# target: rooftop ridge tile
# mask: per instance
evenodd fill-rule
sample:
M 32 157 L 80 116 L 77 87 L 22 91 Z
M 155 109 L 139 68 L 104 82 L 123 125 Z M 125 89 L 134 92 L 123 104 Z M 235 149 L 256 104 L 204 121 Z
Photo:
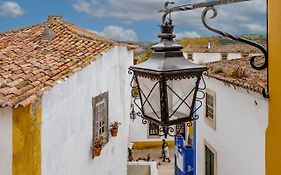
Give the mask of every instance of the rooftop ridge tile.
M 6 106 L 16 108 L 20 106 L 26 106 L 32 103 L 58 83 L 68 78 L 76 72 L 81 70 L 107 51 L 115 46 L 119 45 L 117 42 L 87 31 L 76 26 L 61 19 L 49 19 L 48 21 L 22 28 L 0 33 L 0 107 L 4 107 Z M 46 25 L 54 32 L 55 36 L 46 42 L 42 41 L 41 37 Z

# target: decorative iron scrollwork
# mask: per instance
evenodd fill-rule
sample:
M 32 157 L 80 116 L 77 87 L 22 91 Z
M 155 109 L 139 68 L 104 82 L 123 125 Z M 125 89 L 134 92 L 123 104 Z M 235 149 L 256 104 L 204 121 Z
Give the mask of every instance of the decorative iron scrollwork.
M 182 11 L 193 10 L 199 8 L 205 8 L 202 13 L 201 19 L 204 26 L 209 30 L 225 37 L 229 38 L 233 40 L 239 41 L 257 48 L 264 54 L 264 60 L 263 64 L 259 65 L 256 64 L 256 56 L 250 59 L 250 63 L 253 68 L 257 70 L 262 70 L 267 68 L 268 66 L 268 53 L 266 49 L 261 45 L 257 43 L 247 39 L 232 35 L 228 33 L 224 32 L 221 31 L 208 25 L 206 21 L 207 19 L 207 14 L 210 10 L 214 13 L 210 16 L 211 19 L 217 17 L 217 11 L 215 7 L 215 6 L 229 4 L 241 2 L 245 1 L 249 1 L 247 0 L 227 0 L 221 1 L 223 0 L 216 0 L 218 1 L 213 1 L 201 3 L 189 4 L 185 4 L 177 6 L 174 6 L 170 8 L 168 7 L 170 4 L 174 4 L 174 2 L 167 1 L 164 6 L 166 7 L 164 9 L 159 11 L 160 12 L 164 13 L 162 17 L 162 22 L 163 24 L 172 21 L 171 17 L 171 13 L 176 12 Z
M 268 52 L 266 48 L 260 44 L 257 43 L 248 39 L 232 35 L 226 32 L 221 31 L 207 24 L 207 13 L 211 11 L 212 15 L 208 18 L 212 19 L 218 16 L 218 14 L 216 9 L 215 6 L 228 4 L 241 2 L 245 1 L 249 1 L 247 0 L 216 0 L 218 1 L 213 1 L 200 3 L 190 4 L 185 4 L 168 8 L 169 5 L 175 3 L 167 2 L 165 4 L 165 9 L 158 11 L 164 13 L 162 19 L 163 25 L 167 20 L 172 21 L 171 17 L 171 13 L 176 12 L 182 11 L 193 10 L 199 8 L 205 8 L 202 13 L 201 19 L 204 26 L 209 30 L 220 35 L 231 39 L 237 41 L 250 45 L 258 49 L 262 52 L 264 56 L 263 59 L 264 59 L 262 63 L 261 64 L 257 64 L 257 62 L 258 56 L 251 56 L 250 61 L 250 65 L 256 70 L 263 70 L 267 68 L 268 66 Z M 265 98 L 269 98 L 269 95 L 268 90 L 269 92 L 268 81 L 267 83 L 267 89 L 263 88 L 262 93 Z M 268 80 L 268 76 L 267 74 L 267 78 Z M 168 19 L 166 18 L 169 17 Z
M 266 49 L 261 45 L 253 41 L 243 38 L 229 34 L 230 33 L 223 32 L 219 30 L 208 25 L 206 21 L 207 19 L 207 13 L 210 11 L 214 12 L 213 13 L 209 18 L 211 19 L 217 17 L 217 11 L 215 7 L 213 6 L 209 6 L 204 9 L 202 13 L 202 22 L 205 27 L 209 30 L 218 34 L 236 41 L 242 42 L 257 48 L 258 49 L 264 54 L 264 60 L 262 64 L 260 65 L 256 65 L 256 60 L 257 56 L 253 56 L 250 60 L 250 63 L 253 68 L 257 70 L 262 70 L 267 68 L 268 66 L 268 53 Z
M 267 68 L 268 66 L 268 53 L 267 51 L 262 45 L 250 40 L 236 36 L 230 34 L 225 32 L 223 32 L 215 28 L 214 28 L 207 24 L 206 19 L 207 21 L 207 14 L 210 10 L 213 14 L 209 17 L 211 19 L 217 17 L 217 11 L 215 7 L 213 6 L 209 6 L 204 9 L 202 13 L 202 17 L 201 17 L 203 25 L 209 30 L 223 36 L 231 39 L 237 41 L 250 45 L 258 49 L 263 53 L 264 57 L 263 63 L 259 65 L 256 64 L 256 59 L 257 61 L 258 56 L 252 56 L 250 59 L 250 64 L 254 69 L 258 70 L 262 70 Z M 267 83 L 267 89 L 263 88 L 262 93 L 265 98 L 269 98 L 268 91 L 268 81 Z
M 160 132 L 159 136 L 164 136 L 166 139 L 168 135 L 174 137 L 172 136 L 176 136 L 175 132 L 173 131 L 175 131 L 174 127 L 170 126 L 166 127 L 167 126 L 160 126 L 159 130 Z

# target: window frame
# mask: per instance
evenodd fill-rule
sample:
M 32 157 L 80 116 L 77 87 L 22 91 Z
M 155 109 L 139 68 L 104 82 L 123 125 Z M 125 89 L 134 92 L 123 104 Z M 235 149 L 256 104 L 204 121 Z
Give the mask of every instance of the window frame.
M 205 118 L 204 116 L 205 121 L 209 126 L 215 130 L 216 130 L 216 95 L 215 91 L 209 90 L 211 89 L 206 89 L 205 107 Z M 212 97 L 213 99 L 212 104 L 214 105 L 211 107 L 208 106 L 208 96 Z M 208 114 L 208 109 L 211 108 L 212 108 L 213 114 L 212 112 L 212 116 L 211 118 Z
M 159 125 L 156 124 L 152 122 L 148 122 L 147 129 L 147 138 L 151 139 L 160 138 L 160 130 Z M 158 126 L 158 134 L 151 134 L 150 130 L 151 132 L 150 127 L 153 123 L 155 126 Z
M 105 92 L 100 94 L 99 95 L 92 98 L 93 117 L 93 126 L 92 141 L 94 145 L 96 138 L 98 138 L 101 136 L 103 137 L 103 141 L 104 145 L 108 142 L 109 138 L 108 119 L 108 91 Z M 102 120 L 99 115 L 99 113 L 102 111 L 99 111 L 99 105 L 102 105 L 100 104 L 104 104 L 104 112 Z
M 204 166 L 204 174 L 207 175 L 206 172 L 207 161 L 207 157 L 206 148 L 212 152 L 214 156 L 213 164 L 214 168 L 213 166 L 214 170 L 214 174 L 212 175 L 217 175 L 217 152 L 211 144 L 209 143 L 204 139 L 204 163 L 205 161 Z
M 223 60 L 227 60 L 228 56 L 228 53 L 221 53 L 221 59 Z
M 246 52 L 242 53 L 242 58 L 248 58 L 250 54 L 248 52 L 244 53 Z
M 187 56 L 188 60 L 194 61 L 193 60 L 193 53 L 187 53 Z

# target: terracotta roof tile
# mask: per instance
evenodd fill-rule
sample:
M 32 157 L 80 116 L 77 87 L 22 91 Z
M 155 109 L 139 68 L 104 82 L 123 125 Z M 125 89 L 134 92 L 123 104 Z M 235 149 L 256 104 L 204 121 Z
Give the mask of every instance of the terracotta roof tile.
M 108 50 L 117 45 L 119 45 L 119 43 L 80 28 L 73 24 L 63 21 L 61 17 L 49 17 L 48 21 L 32 26 L 3 33 L 0 33 L 0 107 L 10 106 L 11 107 L 26 106 L 33 102 L 46 91 L 53 87 L 61 80 L 63 80 L 69 77 L 74 73 L 80 70 Z M 44 32 L 44 37 L 41 36 Z
M 259 71 L 252 68 L 250 64 L 249 58 L 244 58 L 240 59 L 228 60 L 223 60 L 216 62 L 209 63 L 207 64 L 208 68 L 208 76 L 219 80 L 228 83 L 245 88 L 246 89 L 251 90 L 255 92 L 262 93 L 263 88 L 266 88 L 267 84 L 267 70 L 265 70 Z M 259 64 L 263 62 L 263 57 L 259 57 L 257 61 L 258 65 Z

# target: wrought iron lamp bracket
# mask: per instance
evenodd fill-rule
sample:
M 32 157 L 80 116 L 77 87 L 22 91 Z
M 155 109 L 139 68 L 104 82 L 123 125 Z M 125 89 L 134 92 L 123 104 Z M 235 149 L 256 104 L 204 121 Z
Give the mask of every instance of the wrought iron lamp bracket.
M 209 30 L 220 35 L 230 39 L 244 43 L 252 46 L 258 49 L 263 53 L 264 57 L 262 64 L 256 65 L 256 60 L 258 56 L 251 56 L 250 61 L 250 65 L 256 70 L 263 70 L 267 68 L 268 66 L 268 52 L 266 48 L 260 44 L 250 40 L 227 33 L 213 27 L 207 24 L 207 15 L 210 10 L 213 14 L 208 18 L 212 19 L 218 16 L 218 14 L 216 9 L 215 6 L 240 2 L 246 1 L 250 1 L 248 0 L 216 0 L 218 1 L 213 1 L 204 3 L 192 4 L 187 4 L 176 6 L 169 8 L 168 7 L 169 4 L 173 4 L 175 3 L 167 2 L 165 4 L 165 9 L 163 10 L 158 11 L 160 12 L 164 12 L 162 21 L 164 22 L 167 21 L 167 16 L 169 16 L 169 21 L 173 21 L 171 19 L 171 13 L 181 11 L 193 10 L 199 8 L 205 8 L 202 13 L 201 19 L 204 26 L 205 27 Z M 263 88 L 263 92 L 262 93 L 265 98 L 269 98 L 268 87 L 268 81 L 267 84 L 267 89 Z
M 250 63 L 253 68 L 257 70 L 262 70 L 267 68 L 268 64 L 268 53 L 267 51 L 262 45 L 250 40 L 236 36 L 233 35 L 219 30 L 208 25 L 206 21 L 207 19 L 207 13 L 212 10 L 213 14 L 210 18 L 215 18 L 217 15 L 217 11 L 215 7 L 213 6 L 209 6 L 204 9 L 202 13 L 202 22 L 203 24 L 207 29 L 220 35 L 231 39 L 237 41 L 250 45 L 259 49 L 264 55 L 264 60 L 262 65 L 256 65 L 255 62 L 256 56 L 254 56 L 250 59 Z

